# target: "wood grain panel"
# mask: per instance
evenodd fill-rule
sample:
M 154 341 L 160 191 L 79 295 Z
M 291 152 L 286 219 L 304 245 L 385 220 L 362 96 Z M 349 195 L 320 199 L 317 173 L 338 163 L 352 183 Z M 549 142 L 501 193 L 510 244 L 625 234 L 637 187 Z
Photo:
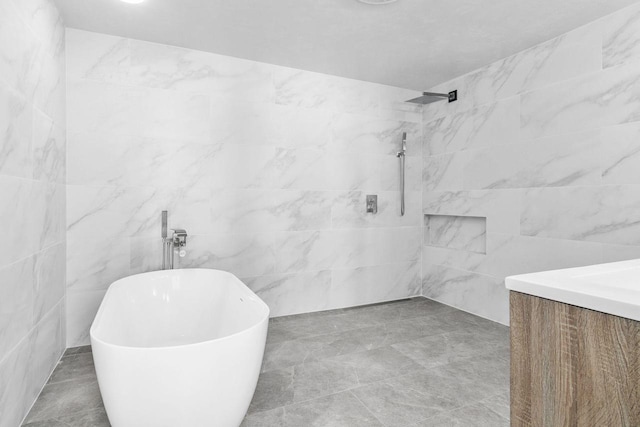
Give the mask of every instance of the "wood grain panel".
M 589 333 L 580 333 L 578 349 L 581 378 L 578 384 L 578 400 L 588 402 L 579 413 L 578 425 L 640 426 L 638 395 L 640 373 L 638 369 L 639 339 L 640 330 L 638 322 L 584 309 L 575 309 L 579 312 L 578 321 L 578 329 Z
M 510 410 L 511 426 L 516 427 L 532 425 L 531 403 L 532 393 L 531 365 L 532 361 L 529 353 L 532 346 L 530 330 L 532 310 L 531 308 L 533 300 L 528 298 L 524 298 L 518 293 L 510 292 L 510 325 L 511 373 L 510 377 L 511 399 L 511 406 Z
M 582 427 L 601 426 L 613 427 L 618 426 L 640 427 L 640 323 L 622 318 L 511 291 L 510 295 L 511 337 L 511 426 L 551 427 L 570 426 Z

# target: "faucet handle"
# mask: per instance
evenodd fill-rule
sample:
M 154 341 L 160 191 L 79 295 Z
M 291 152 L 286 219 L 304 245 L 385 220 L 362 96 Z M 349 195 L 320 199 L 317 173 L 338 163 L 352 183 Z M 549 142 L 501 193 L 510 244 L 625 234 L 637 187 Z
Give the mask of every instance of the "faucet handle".
M 172 229 L 173 233 L 172 237 L 173 243 L 173 244 L 179 246 L 177 247 L 181 247 L 186 246 L 188 233 L 183 229 Z

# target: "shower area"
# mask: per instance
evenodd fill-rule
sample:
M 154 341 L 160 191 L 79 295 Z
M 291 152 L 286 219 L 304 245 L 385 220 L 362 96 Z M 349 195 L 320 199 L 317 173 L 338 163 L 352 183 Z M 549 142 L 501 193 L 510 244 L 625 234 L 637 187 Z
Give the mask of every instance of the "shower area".
M 272 317 L 402 299 L 421 294 L 422 207 L 422 106 L 404 101 L 418 97 L 418 92 L 163 45 L 70 29 L 66 33 L 67 81 L 67 233 L 67 345 L 71 347 L 88 344 L 88 328 L 108 286 L 120 277 L 160 269 L 162 260 L 161 211 L 169 211 L 168 229 L 182 228 L 189 231 L 185 255 L 175 258 L 175 268 L 200 267 L 227 270 L 239 277 L 270 306 Z M 377 195 L 377 213 L 367 213 L 367 195 Z

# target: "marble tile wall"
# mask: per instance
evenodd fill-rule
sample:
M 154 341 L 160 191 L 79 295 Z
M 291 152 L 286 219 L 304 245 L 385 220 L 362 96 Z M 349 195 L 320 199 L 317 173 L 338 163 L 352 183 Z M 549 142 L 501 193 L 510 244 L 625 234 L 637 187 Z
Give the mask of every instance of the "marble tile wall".
M 64 27 L 55 5 L 50 0 L 0 0 L 0 201 L 0 222 L 3 226 L 3 242 L 0 246 L 0 427 L 13 427 L 21 423 L 65 349 L 65 149 L 65 110 Z
M 67 29 L 68 159 L 67 188 L 67 239 L 68 347 L 88 343 L 88 327 L 110 282 L 127 275 L 160 268 L 160 211 L 169 210 L 170 226 L 185 228 L 189 233 L 187 255 L 179 266 L 227 269 L 241 278 L 268 303 L 274 316 L 385 301 L 420 294 L 421 265 L 422 115 L 419 109 L 402 102 L 417 94 L 411 91 L 163 45 Z M 407 214 L 399 216 L 398 160 L 395 156 L 403 130 L 408 133 L 407 182 Z M 365 194 L 378 194 L 379 208 L 377 216 L 365 214 Z
M 425 214 L 486 216 L 486 254 L 476 253 L 465 248 L 423 247 L 423 295 L 502 323 L 508 323 L 508 303 L 503 281 L 507 275 L 640 257 L 640 62 L 640 3 L 554 39 L 433 88 L 436 92 L 458 89 L 459 102 L 432 104 L 424 108 L 423 179 L 423 210 Z

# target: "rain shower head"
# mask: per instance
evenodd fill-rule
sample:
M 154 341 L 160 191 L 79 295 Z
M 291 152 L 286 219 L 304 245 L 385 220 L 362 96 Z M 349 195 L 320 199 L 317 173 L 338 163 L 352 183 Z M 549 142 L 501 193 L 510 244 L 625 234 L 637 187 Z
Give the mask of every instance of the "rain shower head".
M 442 100 L 447 98 L 451 102 L 457 100 L 457 90 L 445 94 L 443 93 L 423 92 L 422 96 L 406 101 L 407 102 L 414 103 L 422 105 L 428 104 Z

